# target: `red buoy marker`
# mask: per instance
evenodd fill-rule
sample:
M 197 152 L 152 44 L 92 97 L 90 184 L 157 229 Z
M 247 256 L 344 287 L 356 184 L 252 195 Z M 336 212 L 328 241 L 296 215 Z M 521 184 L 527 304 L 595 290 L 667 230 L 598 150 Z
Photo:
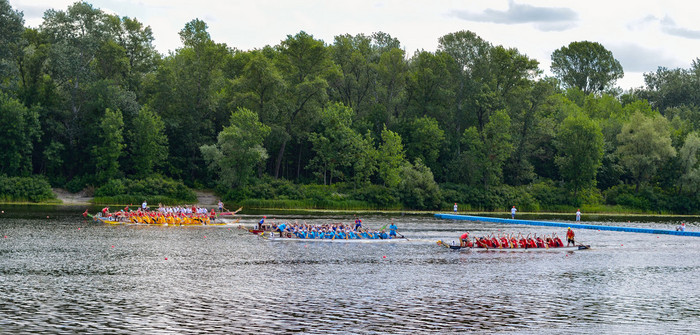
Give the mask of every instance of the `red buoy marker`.
M 167 256 L 166 258 L 165 256 L 165 260 L 168 260 Z

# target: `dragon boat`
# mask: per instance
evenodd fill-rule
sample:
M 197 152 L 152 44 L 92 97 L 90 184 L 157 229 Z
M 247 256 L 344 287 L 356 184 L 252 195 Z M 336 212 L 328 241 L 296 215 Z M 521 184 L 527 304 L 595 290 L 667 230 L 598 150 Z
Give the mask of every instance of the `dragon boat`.
M 569 251 L 586 250 L 591 248 L 590 245 L 584 245 L 582 244 L 574 246 L 551 247 L 547 247 L 541 248 L 542 247 L 534 248 L 530 247 L 522 248 L 521 247 L 515 248 L 491 247 L 493 248 L 476 246 L 468 247 L 461 246 L 458 244 L 450 244 L 440 240 L 436 243 L 440 246 L 453 250 L 461 250 L 482 251 L 505 252 L 546 252 Z
M 302 242 L 331 243 L 358 243 L 362 244 L 379 243 L 395 243 L 406 242 L 410 240 L 404 237 L 400 237 L 381 239 L 382 238 L 371 239 L 367 238 L 361 239 L 340 239 L 330 238 L 332 239 L 324 238 L 308 238 L 286 237 L 280 237 L 279 234 L 275 234 L 271 232 L 265 232 L 257 234 L 262 238 L 269 241 L 280 242 Z
M 222 222 L 204 223 L 200 222 L 184 223 L 141 223 L 135 222 L 114 220 L 107 218 L 99 216 L 92 216 L 95 221 L 111 225 L 123 225 L 146 226 L 190 226 L 194 227 L 201 226 L 224 226 L 237 223 L 241 220 L 239 219 L 233 222 Z

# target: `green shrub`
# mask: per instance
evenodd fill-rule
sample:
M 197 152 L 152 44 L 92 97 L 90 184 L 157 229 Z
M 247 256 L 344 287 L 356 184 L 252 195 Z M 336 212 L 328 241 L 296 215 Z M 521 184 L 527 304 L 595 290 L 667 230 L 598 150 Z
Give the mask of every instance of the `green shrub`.
M 44 176 L 20 177 L 8 177 L 4 175 L 0 175 L 0 200 L 3 201 L 17 202 L 21 201 L 38 202 L 44 202 L 50 200 L 55 199 L 55 195 L 52 190 L 50 185 Z
M 94 203 L 117 203 L 121 204 L 136 203 L 140 203 L 145 200 L 154 203 L 166 203 L 170 204 L 183 203 L 190 203 L 198 201 L 196 195 L 191 189 L 186 187 L 183 183 L 159 177 L 148 177 L 150 178 L 136 180 L 130 179 L 112 179 L 100 187 L 95 192 Z

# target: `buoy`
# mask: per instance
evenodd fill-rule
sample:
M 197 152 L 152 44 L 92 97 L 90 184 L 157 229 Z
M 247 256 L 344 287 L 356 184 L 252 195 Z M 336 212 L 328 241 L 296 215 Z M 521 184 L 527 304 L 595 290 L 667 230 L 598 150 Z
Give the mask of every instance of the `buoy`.
M 5 235 L 4 238 L 7 238 L 7 235 Z
M 4 214 L 4 210 L 2 210 L 1 213 Z
M 114 248 L 116 246 L 112 245 L 111 248 Z
M 78 229 L 79 230 L 81 230 L 80 226 Z
M 383 256 L 383 258 L 386 258 L 386 256 Z
M 49 216 L 46 216 L 47 219 L 49 219 Z
M 203 237 L 206 238 L 206 235 Z
M 622 243 L 621 246 L 624 246 Z
M 168 260 L 167 256 L 166 258 L 165 256 L 165 260 Z

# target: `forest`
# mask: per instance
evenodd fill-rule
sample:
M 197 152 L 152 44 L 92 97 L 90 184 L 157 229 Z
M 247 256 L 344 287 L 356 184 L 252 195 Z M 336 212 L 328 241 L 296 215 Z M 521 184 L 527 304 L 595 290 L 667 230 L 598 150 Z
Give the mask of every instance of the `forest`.
M 552 52 L 551 76 L 546 76 L 538 61 L 509 46 L 494 45 L 471 31 L 458 31 L 439 37 L 437 51 L 406 51 L 398 40 L 385 32 L 337 36 L 327 43 L 302 30 L 280 38 L 279 44 L 246 51 L 212 40 L 206 22 L 194 18 L 180 30 L 181 47 L 164 55 L 155 50 L 152 30 L 137 19 L 109 14 L 84 1 L 45 12 L 40 27 L 26 27 L 22 13 L 12 8 L 8 0 L 0 1 L 0 201 L 42 201 L 52 198 L 51 187 L 91 193 L 97 203 L 139 203 L 146 197 L 152 202 L 179 203 L 196 200 L 192 189 L 212 189 L 228 203 L 265 208 L 390 209 L 443 210 L 458 202 L 461 210 L 484 211 L 505 210 L 514 205 L 523 211 L 610 211 L 700 214 L 700 61 L 696 58 L 689 69 L 659 67 L 656 72 L 644 74 L 645 87 L 624 91 L 614 85 L 625 73 L 611 51 L 595 41 L 574 41 Z

